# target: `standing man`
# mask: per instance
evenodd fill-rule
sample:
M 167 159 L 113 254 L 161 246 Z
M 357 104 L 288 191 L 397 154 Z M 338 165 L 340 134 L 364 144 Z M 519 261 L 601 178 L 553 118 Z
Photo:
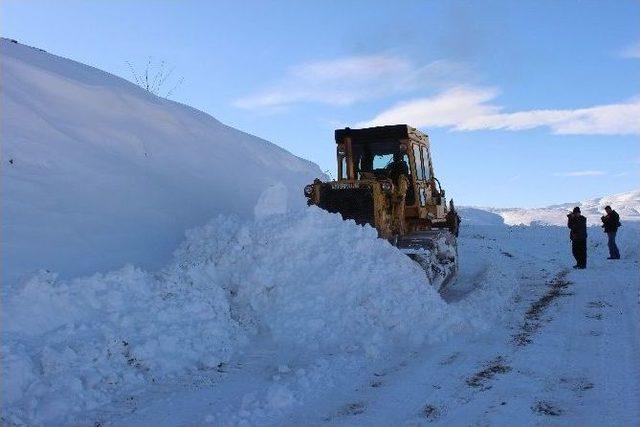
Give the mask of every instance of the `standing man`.
M 617 229 L 621 226 L 619 218 L 619 214 L 609 206 L 605 206 L 606 215 L 601 217 L 603 224 L 604 231 L 608 236 L 609 259 L 615 260 L 620 259 L 620 255 L 619 250 L 616 244 L 615 240 Z
M 571 213 L 567 215 L 568 219 L 568 227 L 570 230 L 570 237 L 572 244 L 572 251 L 573 255 L 576 260 L 576 265 L 572 268 L 581 269 L 585 269 L 587 260 L 587 249 L 586 245 L 587 239 L 586 218 L 581 215 L 580 207 L 575 207 Z

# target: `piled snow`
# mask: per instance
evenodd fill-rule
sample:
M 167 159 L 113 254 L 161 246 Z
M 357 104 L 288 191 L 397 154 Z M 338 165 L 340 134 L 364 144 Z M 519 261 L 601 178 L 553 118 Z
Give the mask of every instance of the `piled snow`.
M 201 225 L 220 212 L 248 218 L 263 189 L 284 182 L 291 206 L 303 205 L 302 187 L 321 174 L 318 166 L 294 156 L 275 145 L 222 124 L 210 116 L 187 106 L 159 98 L 124 80 L 91 67 L 3 39 L 0 43 L 1 106 L 0 138 L 2 142 L 2 283 L 15 282 L 21 274 L 44 268 L 59 272 L 65 278 L 118 268 L 130 262 L 145 268 L 158 268 L 169 260 L 173 249 L 179 244 L 185 229 Z
M 429 285 L 421 268 L 385 241 L 377 238 L 376 231 L 312 207 L 302 211 L 262 216 L 249 223 L 223 217 L 187 234 L 187 239 L 175 253 L 173 262 L 155 275 L 129 266 L 117 271 L 69 281 L 58 280 L 53 273 L 41 272 L 28 278 L 5 295 L 3 315 L 3 410 L 6 420 L 30 424 L 74 421 L 73 415 L 86 412 L 117 397 L 139 393 L 148 385 L 167 382 L 181 375 L 214 368 L 244 348 L 244 344 L 266 337 L 292 354 L 352 353 L 374 357 L 395 348 L 412 347 L 439 339 L 466 326 L 455 310 L 451 309 Z
M 519 234 L 519 230 L 513 227 L 497 226 L 492 225 L 484 226 L 471 226 L 462 222 L 458 250 L 463 255 L 460 259 L 460 271 L 456 281 L 447 291 L 447 295 L 454 297 L 450 301 L 454 307 L 463 313 L 476 330 L 484 330 L 491 327 L 507 314 L 504 309 L 518 290 L 519 280 L 512 255 L 509 249 L 500 249 L 494 240 L 487 241 L 484 235 L 495 235 L 506 241 L 511 240 Z M 455 294 L 464 293 L 464 298 L 458 301 Z
M 215 286 L 205 291 L 185 285 L 175 287 L 133 267 L 126 267 L 121 270 L 66 282 L 57 280 L 54 274 L 42 272 L 26 280 L 7 301 L 3 316 L 3 405 L 10 405 L 9 414 L 17 416 L 19 421 L 29 424 L 80 411 L 85 411 L 110 402 L 115 395 L 134 392 L 145 384 L 161 381 L 189 370 L 213 368 L 229 357 L 239 338 L 222 290 Z
M 244 261 L 232 267 L 241 272 L 237 290 L 237 299 L 243 307 L 250 308 L 246 315 L 258 318 L 280 344 L 305 347 L 325 351 L 361 349 L 374 356 L 389 345 L 399 345 L 403 343 L 418 344 L 427 339 L 438 339 L 448 308 L 429 284 L 426 275 L 417 265 L 387 242 L 378 238 L 374 228 L 357 226 L 351 221 L 344 222 L 339 215 L 331 215 L 314 207 L 303 213 L 269 217 L 256 222 L 253 227 L 241 229 L 235 251 L 228 251 L 228 259 Z M 191 253 L 187 252 L 184 258 L 191 259 Z
M 266 189 L 261 195 L 254 209 L 254 214 L 256 218 L 261 218 L 276 214 L 283 214 L 287 212 L 288 202 L 287 189 L 285 185 L 281 183 L 278 183 Z

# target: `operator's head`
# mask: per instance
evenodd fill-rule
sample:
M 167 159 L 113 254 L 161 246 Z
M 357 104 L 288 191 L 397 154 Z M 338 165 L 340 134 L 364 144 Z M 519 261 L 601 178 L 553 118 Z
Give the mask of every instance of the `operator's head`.
M 397 162 L 401 161 L 403 156 L 403 153 L 398 151 L 399 152 L 395 152 L 393 156 L 394 161 Z
M 609 214 L 610 214 L 612 210 L 613 209 L 609 206 L 605 206 L 605 208 L 604 208 L 608 215 Z
M 574 207 L 572 212 L 575 214 L 580 214 L 581 212 L 580 208 L 578 207 Z

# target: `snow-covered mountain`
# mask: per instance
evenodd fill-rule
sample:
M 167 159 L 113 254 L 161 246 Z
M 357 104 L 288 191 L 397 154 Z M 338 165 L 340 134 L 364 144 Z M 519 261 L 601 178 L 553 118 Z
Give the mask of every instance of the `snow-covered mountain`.
M 622 221 L 640 221 L 640 190 L 627 192 L 591 199 L 582 202 L 568 203 L 540 208 L 478 208 L 464 207 L 460 209 L 465 222 L 480 225 L 493 225 L 503 222 L 508 225 L 529 225 L 534 224 L 557 225 L 566 226 L 566 214 L 572 210 L 574 206 L 579 206 L 583 215 L 587 217 L 589 225 L 601 225 L 600 219 L 604 212 L 604 207 L 608 205 L 618 212 Z
M 218 213 L 248 216 L 264 189 L 280 182 L 288 186 L 290 203 L 303 203 L 300 187 L 322 173 L 315 164 L 299 158 L 271 143 L 225 125 L 203 112 L 153 95 L 127 81 L 94 68 L 2 38 L 0 42 L 1 63 L 2 215 L 2 282 L 12 281 L 22 273 L 41 268 L 52 269 L 67 277 L 107 270 L 128 263 L 154 269 L 168 260 L 171 252 L 183 238 L 185 229 L 203 224 Z

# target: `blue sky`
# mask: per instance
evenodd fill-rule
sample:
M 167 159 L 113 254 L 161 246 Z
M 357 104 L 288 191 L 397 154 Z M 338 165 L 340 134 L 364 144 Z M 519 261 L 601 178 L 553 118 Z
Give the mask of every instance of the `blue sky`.
M 424 129 L 431 137 L 436 174 L 458 204 L 492 206 L 535 206 L 572 201 L 640 188 L 640 2 L 636 1 L 310 1 L 79 1 L 49 2 L 3 0 L 0 4 L 0 30 L 2 35 L 131 79 L 126 60 L 141 67 L 149 56 L 175 66 L 175 76 L 185 80 L 171 98 L 193 106 L 228 124 L 271 141 L 335 174 L 333 131 L 335 127 L 404 122 Z

